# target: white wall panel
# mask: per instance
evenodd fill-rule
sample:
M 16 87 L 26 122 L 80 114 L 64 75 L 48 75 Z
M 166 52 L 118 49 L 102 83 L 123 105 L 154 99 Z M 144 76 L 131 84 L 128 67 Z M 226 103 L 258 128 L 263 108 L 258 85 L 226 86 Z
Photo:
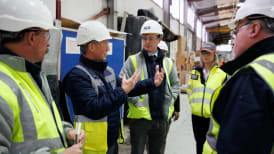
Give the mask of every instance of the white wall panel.
M 170 28 L 175 34 L 179 34 L 179 28 L 180 26 L 179 21 L 174 19 L 175 18 L 170 18 Z
M 163 18 L 163 11 L 157 4 L 150 0 L 116 0 L 117 4 L 117 10 L 116 10 L 118 14 L 116 15 L 120 16 L 123 16 L 123 13 L 126 12 L 133 15 L 137 15 L 137 10 L 140 9 L 152 9 L 155 16 L 156 15 L 162 22 Z
M 107 5 L 106 0 L 62 0 L 62 5 L 61 9 L 62 13 L 62 17 L 68 18 L 76 21 L 81 22 L 85 21 L 89 19 L 101 11 L 102 9 L 107 7 Z M 98 19 L 98 20 L 104 23 L 105 25 L 107 22 L 107 20 L 106 16 L 104 16 Z
M 170 28 L 172 31 L 173 32 L 177 35 L 179 34 L 179 29 L 180 27 L 179 20 L 175 20 L 172 16 L 172 18 L 170 18 Z M 176 58 L 176 54 L 178 50 L 177 45 L 177 41 L 174 41 L 170 43 L 170 56 L 171 58 L 176 59 L 175 56 Z

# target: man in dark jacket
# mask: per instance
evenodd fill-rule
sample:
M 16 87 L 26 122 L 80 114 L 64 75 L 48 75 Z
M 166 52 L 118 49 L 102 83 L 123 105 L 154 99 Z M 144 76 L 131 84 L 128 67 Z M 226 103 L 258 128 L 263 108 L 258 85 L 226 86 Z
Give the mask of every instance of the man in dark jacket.
M 72 102 L 76 121 L 83 122 L 83 127 L 86 132 L 86 139 L 83 151 L 84 153 L 95 152 L 105 154 L 118 154 L 118 149 L 117 140 L 119 136 L 123 140 L 121 122 L 119 109 L 123 103 L 127 102 L 128 95 L 130 96 L 134 96 L 146 93 L 151 90 L 160 85 L 163 79 L 163 70 L 159 73 L 159 67 L 156 67 L 156 75 L 152 78 L 136 83 L 141 73 L 137 71 L 127 80 L 124 75 L 122 79 L 116 76 L 113 70 L 107 66 L 107 62 L 105 62 L 107 53 L 109 50 L 108 39 L 111 39 L 110 35 L 106 27 L 102 23 L 95 21 L 88 21 L 81 24 L 77 33 L 77 43 L 83 53 L 80 58 L 79 64 L 72 69 L 66 76 L 64 80 L 64 87 Z
M 142 70 L 141 80 L 150 78 L 154 76 L 155 72 L 154 67 L 158 65 L 165 70 L 164 80 L 161 85 L 154 90 L 149 92 L 148 94 L 142 95 L 135 97 L 131 97 L 128 102 L 129 106 L 129 111 L 127 117 L 130 118 L 130 126 L 131 148 L 131 154 L 143 154 L 144 152 L 145 145 L 148 141 L 148 150 L 150 154 L 163 154 L 163 147 L 165 146 L 166 134 L 169 124 L 168 122 L 174 111 L 174 102 L 178 96 L 180 87 L 176 69 L 171 59 L 164 56 L 164 54 L 157 46 L 162 38 L 163 33 L 161 25 L 157 21 L 149 20 L 142 25 L 140 32 L 142 38 L 143 50 L 129 57 L 125 63 L 120 73 L 125 73 L 128 77 L 132 75 L 135 70 Z
M 232 76 L 221 90 L 215 102 L 213 109 L 213 118 L 220 124 L 220 128 L 216 147 L 218 154 L 267 154 L 274 153 L 273 149 L 274 137 L 274 51 L 274 17 L 273 0 L 266 0 L 262 1 L 252 0 L 247 0 L 238 11 L 235 18 L 235 35 L 236 37 L 233 43 L 234 49 L 235 59 L 223 65 L 222 69 Z

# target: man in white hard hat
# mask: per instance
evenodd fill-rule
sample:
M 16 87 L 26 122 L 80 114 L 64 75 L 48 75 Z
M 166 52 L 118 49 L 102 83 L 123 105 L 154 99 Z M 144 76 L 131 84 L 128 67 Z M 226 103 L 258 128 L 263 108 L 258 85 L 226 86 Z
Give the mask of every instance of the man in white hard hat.
M 109 50 L 108 40 L 111 39 L 110 34 L 105 25 L 97 21 L 88 21 L 81 24 L 77 33 L 77 43 L 80 47 L 82 54 L 78 65 L 77 65 L 68 73 L 64 79 L 64 87 L 73 104 L 75 120 L 83 123 L 83 127 L 86 132 L 86 139 L 83 150 L 84 153 L 105 154 L 118 154 L 118 150 L 117 139 L 121 142 L 123 141 L 123 129 L 120 117 L 120 109 L 121 105 L 127 102 L 128 96 L 134 96 L 146 93 L 152 89 L 153 89 L 161 84 L 163 77 L 163 69 L 160 73 L 158 66 L 156 69 L 156 75 L 149 79 L 137 83 L 140 73 L 137 71 L 128 79 L 123 75 L 122 79 L 115 75 L 114 71 L 109 67 L 107 66 L 106 57 Z
M 47 52 L 49 45 L 49 29 L 53 29 L 53 20 L 49 9 L 39 0 L 0 0 L 0 82 L 1 89 L 0 94 L 0 153 L 15 153 L 32 154 L 49 153 L 82 154 L 81 149 L 83 145 L 85 136 L 82 130 L 78 143 L 67 149 L 67 141 L 71 141 L 75 139 L 76 132 L 69 123 L 62 122 L 56 106 L 53 100 L 45 73 L 41 72 L 40 67 L 36 63 L 41 62 Z
M 160 42 L 162 38 L 163 33 L 161 25 L 156 21 L 152 20 L 148 20 L 142 25 L 140 33 L 142 37 L 143 50 L 136 54 L 129 57 L 126 62 L 122 69 L 121 73 L 125 73 L 128 77 L 132 75 L 135 70 L 141 71 L 141 76 L 140 81 L 154 76 L 155 73 L 154 68 L 158 65 L 163 68 L 165 73 L 163 82 L 159 87 L 145 95 L 141 95 L 137 97 L 133 97 L 128 101 L 129 105 L 129 112 L 127 116 L 130 120 L 131 153 L 132 154 L 143 154 L 145 144 L 148 143 L 149 154 L 163 154 L 163 147 L 165 142 L 168 125 L 168 121 L 171 117 L 174 111 L 174 102 L 178 96 L 179 92 L 179 82 L 176 70 L 171 59 L 164 56 L 163 52 L 161 52 L 157 46 Z
M 208 146 L 216 151 L 214 152 L 203 152 L 208 153 L 229 154 L 267 154 L 274 153 L 274 83 L 274 10 L 274 0 L 265 0 L 261 1 L 255 0 L 246 0 L 245 2 L 237 12 L 236 16 L 233 22 L 235 24 L 234 29 L 235 40 L 233 41 L 235 60 L 225 63 L 221 68 L 231 76 L 231 77 L 225 84 L 215 91 L 211 101 L 213 121 L 214 125 L 210 129 L 209 133 L 207 137 Z

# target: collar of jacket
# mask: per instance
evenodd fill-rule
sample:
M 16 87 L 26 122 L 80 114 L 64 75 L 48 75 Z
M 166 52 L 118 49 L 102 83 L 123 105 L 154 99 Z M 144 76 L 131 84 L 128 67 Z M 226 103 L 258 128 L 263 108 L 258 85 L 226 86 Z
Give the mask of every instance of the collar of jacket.
M 204 84 L 205 84 L 204 74 L 203 71 L 203 67 L 199 66 L 198 66 L 193 69 L 196 70 L 197 70 L 200 74 L 201 83 Z M 210 71 L 214 68 L 219 66 L 215 63 L 215 64 L 212 65 L 209 71 L 210 74 Z
M 274 52 L 274 37 L 270 37 L 258 42 L 245 51 L 244 53 L 237 58 L 224 64 L 221 68 L 224 71 L 230 75 L 232 75 L 235 71 L 251 62 L 261 55 L 267 54 L 273 52 Z
M 164 55 L 162 51 L 158 49 L 160 48 L 157 48 L 157 49 L 158 55 L 156 59 L 156 61 L 159 61 L 160 60 L 161 62 L 164 57 Z M 148 50 L 147 52 L 144 48 L 142 51 L 142 52 L 146 60 L 147 59 L 151 61 L 152 61 L 152 57 L 148 55 Z
M 25 62 L 25 67 L 26 71 L 33 75 L 34 74 L 39 74 L 41 70 L 41 62 L 37 63 L 33 63 L 29 62 L 23 58 Z M 17 55 L 8 49 L 1 45 L 0 46 L 0 55 L 7 55 L 21 57 Z
M 108 64 L 107 62 L 103 61 L 94 61 L 87 58 L 82 55 L 80 57 L 80 62 L 81 62 L 86 65 L 92 69 L 100 72 L 104 72 Z

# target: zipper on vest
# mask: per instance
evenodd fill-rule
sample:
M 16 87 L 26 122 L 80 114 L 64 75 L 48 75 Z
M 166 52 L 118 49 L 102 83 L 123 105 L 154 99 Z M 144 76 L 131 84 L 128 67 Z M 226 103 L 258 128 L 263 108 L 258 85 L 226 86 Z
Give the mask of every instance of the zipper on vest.
M 205 92 L 206 84 L 204 86 L 203 92 L 202 103 L 201 112 L 201 116 L 204 117 L 203 115 L 203 111 L 204 101 Z

